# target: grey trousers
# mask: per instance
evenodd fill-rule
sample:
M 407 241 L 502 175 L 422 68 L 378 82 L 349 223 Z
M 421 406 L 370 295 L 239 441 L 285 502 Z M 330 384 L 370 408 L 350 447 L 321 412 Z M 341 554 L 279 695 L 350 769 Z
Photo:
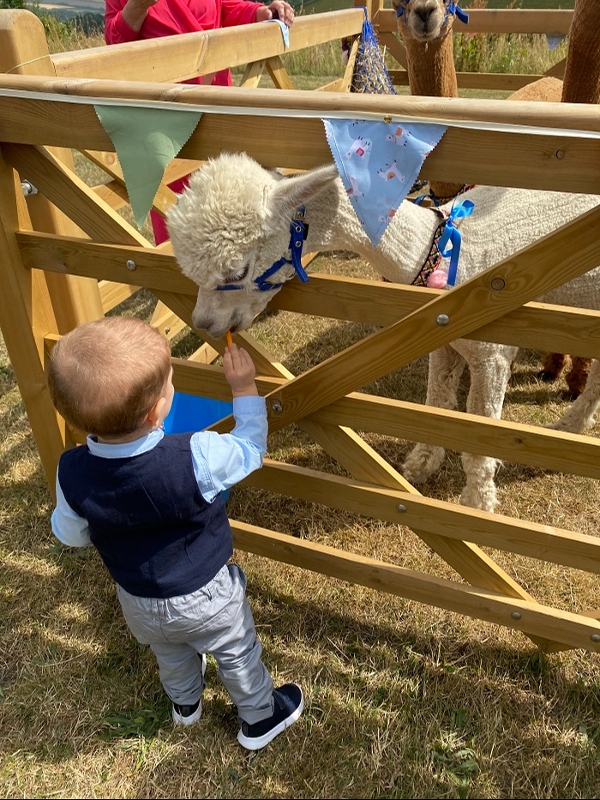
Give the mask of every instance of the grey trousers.
M 134 637 L 142 644 L 149 644 L 157 659 L 161 683 L 172 701 L 180 705 L 191 705 L 200 699 L 205 686 L 198 654 L 211 653 L 217 662 L 220 676 L 241 719 L 252 724 L 267 718 L 273 714 L 273 681 L 261 659 L 262 647 L 257 638 L 252 613 L 245 594 L 246 580 L 244 573 L 237 564 L 229 563 L 220 570 L 212 581 L 192 594 L 163 599 L 138 597 L 130 594 L 117 584 L 118 597 L 127 623 Z

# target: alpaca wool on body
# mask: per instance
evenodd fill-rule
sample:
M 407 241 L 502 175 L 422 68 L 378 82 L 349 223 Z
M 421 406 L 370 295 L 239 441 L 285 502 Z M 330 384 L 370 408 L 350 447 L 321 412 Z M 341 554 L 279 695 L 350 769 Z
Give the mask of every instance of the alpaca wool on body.
M 359 222 L 334 165 L 327 165 L 287 178 L 264 169 L 245 154 L 219 156 L 202 167 L 168 215 L 175 255 L 182 269 L 199 287 L 193 323 L 218 339 L 229 329 L 234 331 L 248 328 L 278 290 L 257 292 L 254 280 L 279 259 L 289 255 L 290 221 L 298 206 L 303 206 L 309 234 L 305 243 L 308 252 L 349 250 L 362 256 L 383 276 L 394 283 L 411 284 L 428 255 L 439 220 L 437 212 L 404 200 L 375 248 Z M 485 186 L 477 186 L 460 196 L 475 203 L 473 214 L 458 221 L 462 243 L 456 284 L 460 284 L 511 256 L 600 204 L 600 196 Z M 499 419 L 516 347 L 461 338 L 431 353 L 426 404 L 446 408 L 456 408 L 458 381 L 464 366 L 468 365 L 471 379 L 466 411 Z M 467 482 L 460 498 L 463 503 L 492 512 L 498 502 L 494 478 L 497 459 L 462 454 Z M 560 287 L 537 300 L 600 310 L 600 266 Z M 577 432 L 591 420 L 600 400 L 600 366 L 597 374 L 592 370 L 586 391 L 569 409 L 567 421 L 559 421 L 554 427 Z M 443 461 L 444 448 L 418 444 L 406 460 L 402 472 L 413 484 L 425 481 Z M 232 291 L 214 291 L 215 283 L 227 281 L 233 266 L 246 265 L 243 275 L 235 280 L 242 288 Z M 288 268 L 277 280 L 293 278 L 293 268 Z M 233 186 L 241 199 L 232 200 Z M 450 213 L 452 202 L 441 207 Z

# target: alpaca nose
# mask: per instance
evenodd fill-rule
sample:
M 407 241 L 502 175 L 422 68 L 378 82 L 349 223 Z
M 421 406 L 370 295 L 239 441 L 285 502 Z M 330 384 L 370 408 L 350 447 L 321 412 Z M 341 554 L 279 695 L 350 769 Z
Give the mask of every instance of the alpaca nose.
M 434 6 L 427 6 L 421 9 L 417 9 L 415 12 L 420 18 L 422 21 L 424 26 L 426 27 L 428 21 L 432 14 L 434 10 Z

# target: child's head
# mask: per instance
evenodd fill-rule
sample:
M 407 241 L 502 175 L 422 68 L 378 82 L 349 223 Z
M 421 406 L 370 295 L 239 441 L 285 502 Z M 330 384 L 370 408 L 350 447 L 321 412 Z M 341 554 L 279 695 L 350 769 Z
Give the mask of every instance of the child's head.
M 128 435 L 143 426 L 147 415 L 162 395 L 171 373 L 171 359 L 169 343 L 160 333 L 139 319 L 127 317 L 107 317 L 77 327 L 62 338 L 53 349 L 48 368 L 48 385 L 54 405 L 67 422 L 85 432 L 108 438 Z

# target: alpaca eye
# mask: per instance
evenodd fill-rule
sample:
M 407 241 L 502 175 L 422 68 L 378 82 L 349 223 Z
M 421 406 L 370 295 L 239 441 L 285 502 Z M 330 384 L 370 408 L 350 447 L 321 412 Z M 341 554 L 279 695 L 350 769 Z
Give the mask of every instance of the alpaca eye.
M 250 268 L 249 264 L 241 269 L 224 277 L 224 283 L 226 284 L 235 283 L 244 280 L 247 276 Z

